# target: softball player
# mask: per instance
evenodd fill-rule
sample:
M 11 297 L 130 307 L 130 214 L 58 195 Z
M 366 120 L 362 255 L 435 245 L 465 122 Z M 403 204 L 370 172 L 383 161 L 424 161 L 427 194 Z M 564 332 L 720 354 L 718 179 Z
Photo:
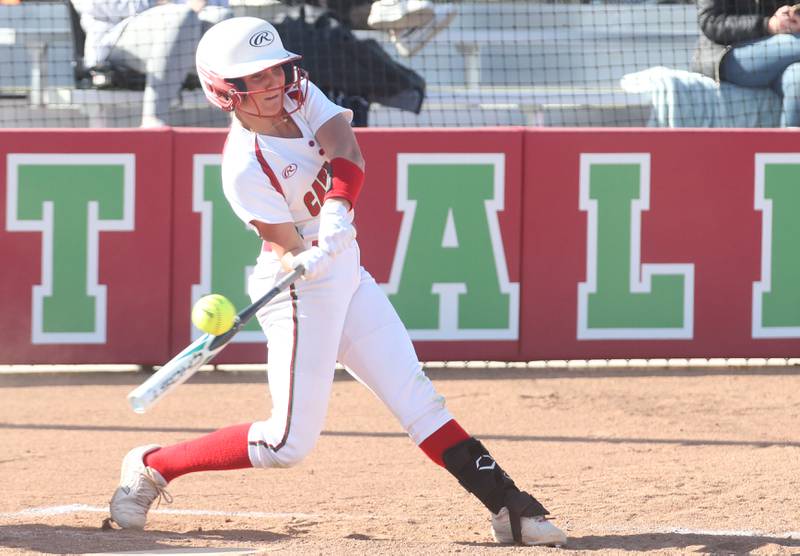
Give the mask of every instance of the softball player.
M 166 495 L 165 486 L 176 477 L 190 472 L 255 467 L 287 467 L 299 463 L 313 448 L 323 427 L 337 360 L 389 407 L 414 442 L 435 462 L 444 467 L 490 510 L 494 538 L 505 543 L 561 545 L 566 542 L 565 534 L 546 519 L 547 511 L 531 494 L 520 491 L 479 441 L 469 436 L 453 418 L 422 369 L 405 328 L 382 290 L 361 265 L 352 210 L 357 203 L 364 178 L 364 161 L 349 122 L 353 113 L 330 102 L 295 64 L 301 57 L 286 50 L 273 26 L 259 18 L 238 17 L 217 24 L 204 35 L 197 49 L 197 71 L 210 103 L 235 115 L 223 153 L 222 172 L 224 192 L 234 212 L 261 237 L 265 243 L 249 282 L 249 296 L 259 298 L 284 272 L 303 264 L 305 276 L 256 314 L 268 340 L 268 370 L 273 409 L 268 420 L 229 427 L 190 441 L 171 446 L 148 445 L 132 449 L 123 460 L 120 484 L 110 503 L 111 518 L 122 528 L 143 528 L 153 500 Z

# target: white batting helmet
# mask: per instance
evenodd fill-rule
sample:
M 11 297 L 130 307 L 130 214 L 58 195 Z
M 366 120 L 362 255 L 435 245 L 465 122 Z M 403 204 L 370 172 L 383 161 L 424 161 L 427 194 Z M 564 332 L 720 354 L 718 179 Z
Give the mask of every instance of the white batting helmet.
M 262 93 L 270 90 L 246 91 L 240 78 L 280 65 L 285 67 L 287 79 L 283 89 L 297 102 L 297 108 L 302 105 L 308 75 L 293 64 L 302 57 L 285 49 L 275 27 L 265 20 L 253 17 L 236 17 L 221 21 L 209 29 L 200 40 L 196 53 L 196 68 L 203 91 L 210 102 L 224 111 L 233 111 L 247 94 Z M 306 79 L 305 87 L 300 83 Z

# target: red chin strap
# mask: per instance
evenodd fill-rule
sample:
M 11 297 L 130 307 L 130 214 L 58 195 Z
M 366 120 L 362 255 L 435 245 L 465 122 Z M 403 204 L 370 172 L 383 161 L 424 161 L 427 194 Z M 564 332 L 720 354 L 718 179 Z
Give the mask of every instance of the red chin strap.
M 238 111 L 248 115 L 260 118 L 274 118 L 280 115 L 288 115 L 297 112 L 302 106 L 305 100 L 307 94 L 309 81 L 307 71 L 295 66 L 294 70 L 296 78 L 290 83 L 283 86 L 257 90 L 253 91 L 239 91 L 235 89 L 231 92 L 234 108 Z M 295 103 L 295 108 L 284 113 L 283 110 L 283 102 L 277 112 L 273 114 L 266 114 L 261 111 L 258 103 L 253 98 L 256 111 L 245 110 L 242 106 L 246 96 L 255 95 L 267 94 L 271 92 L 275 92 L 279 94 L 282 100 L 283 95 L 288 95 Z

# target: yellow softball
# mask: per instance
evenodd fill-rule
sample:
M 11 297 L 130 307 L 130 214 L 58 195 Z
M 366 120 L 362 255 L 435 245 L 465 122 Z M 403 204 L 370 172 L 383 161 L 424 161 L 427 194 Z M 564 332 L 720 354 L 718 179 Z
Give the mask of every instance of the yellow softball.
M 225 296 L 217 294 L 213 294 L 202 297 L 198 300 L 193 307 L 191 317 L 192 321 L 196 327 L 202 331 L 215 336 L 227 332 L 233 325 L 236 314 L 235 307 Z

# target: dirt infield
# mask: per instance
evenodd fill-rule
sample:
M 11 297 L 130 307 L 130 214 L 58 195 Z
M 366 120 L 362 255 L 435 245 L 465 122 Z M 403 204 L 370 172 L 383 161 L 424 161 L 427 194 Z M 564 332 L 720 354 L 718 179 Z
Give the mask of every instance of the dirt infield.
M 147 376 L 143 374 L 0 375 L 0 479 L 0 553 L 84 553 L 212 548 L 295 554 L 489 554 L 555 552 L 614 554 L 622 552 L 800 554 L 800 372 L 797 368 L 735 369 L 668 370 L 443 370 L 430 374 L 463 426 L 481 439 L 513 478 L 543 501 L 570 539 L 566 549 L 502 547 L 491 541 L 487 512 L 448 475 L 416 449 L 387 410 L 360 385 L 349 379 L 336 380 L 325 432 L 313 454 L 299 467 L 282 470 L 247 470 L 187 475 L 169 485 L 175 503 L 152 512 L 146 532 L 101 531 L 105 508 L 116 483 L 121 458 L 130 447 L 146 443 L 173 443 L 227 425 L 265 418 L 270 408 L 262 373 L 206 373 L 182 386 L 145 416 L 131 413 L 124 395 Z

